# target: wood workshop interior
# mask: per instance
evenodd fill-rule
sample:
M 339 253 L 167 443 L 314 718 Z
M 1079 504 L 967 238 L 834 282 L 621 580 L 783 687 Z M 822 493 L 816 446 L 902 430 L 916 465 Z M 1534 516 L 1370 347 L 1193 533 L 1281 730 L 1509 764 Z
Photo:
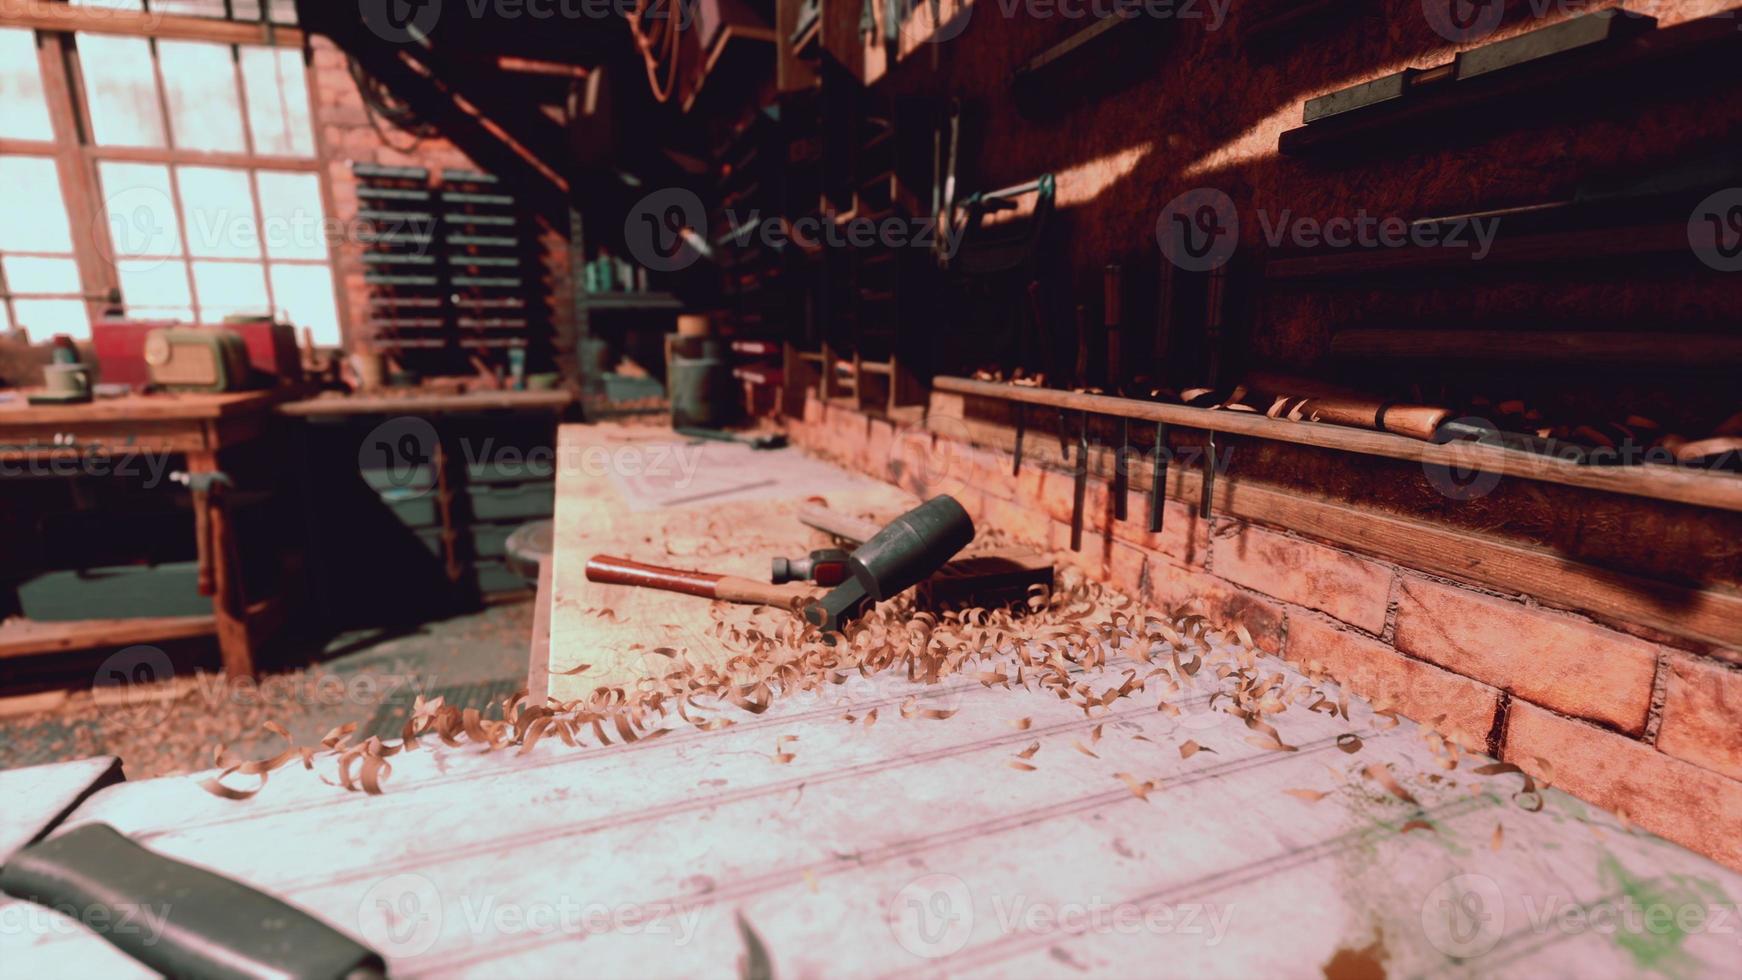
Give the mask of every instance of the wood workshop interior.
M 1213 977 L 1734 977 L 1742 954 L 1742 7 L 1718 0 L 20 0 L 0 10 L 0 977 Z

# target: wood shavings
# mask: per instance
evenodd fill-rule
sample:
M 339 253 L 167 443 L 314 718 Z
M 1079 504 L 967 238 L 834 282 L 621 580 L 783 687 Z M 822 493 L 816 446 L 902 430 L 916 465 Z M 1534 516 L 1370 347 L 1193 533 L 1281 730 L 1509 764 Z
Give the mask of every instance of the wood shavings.
M 1031 728 L 1032 722 L 1031 718 L 1026 717 L 1012 720 L 1010 723 L 1014 728 L 1020 731 L 1025 731 Z
M 1157 789 L 1157 784 L 1153 781 L 1140 780 L 1129 772 L 1115 772 L 1114 777 L 1120 779 L 1137 798 L 1147 802 L 1149 793 Z
M 787 764 L 793 761 L 797 756 L 793 753 L 784 751 L 785 745 L 798 740 L 798 735 L 784 735 L 777 738 L 776 749 L 772 756 L 773 760 L 779 764 Z
M 1282 790 L 1285 794 L 1310 803 L 1318 802 L 1330 794 L 1326 791 L 1296 788 Z
M 1417 799 L 1401 784 L 1386 766 L 1376 763 L 1365 766 L 1362 770 L 1363 775 L 1379 784 L 1395 797 L 1410 804 L 1419 806 Z
M 1503 824 L 1497 822 L 1492 835 L 1490 843 L 1491 850 L 1497 852 L 1501 850 L 1503 845 L 1504 833 Z
M 1188 740 L 1179 745 L 1179 754 L 1182 759 L 1188 759 L 1199 752 L 1208 752 L 1215 753 L 1214 749 L 1201 745 L 1193 740 Z
M 1347 754 L 1354 754 L 1360 752 L 1364 745 L 1363 740 L 1356 733 L 1344 733 L 1336 738 L 1336 747 L 1341 751 Z
M 1026 760 L 1032 758 L 1040 750 L 1041 746 L 1039 741 L 1035 741 L 1017 754 L 1017 758 Z
M 1007 760 L 1005 763 L 1006 767 L 1020 771 L 1029 772 L 1036 771 L 1038 767 L 1022 761 L 1014 760 Z
M 1099 755 L 1084 745 L 1078 740 L 1073 740 L 1072 745 L 1078 752 L 1091 758 L 1100 759 Z
M 1427 821 L 1419 818 L 1415 818 L 1408 821 L 1402 825 L 1399 832 L 1405 834 L 1417 830 L 1424 830 L 1437 833 L 1437 829 L 1434 825 Z

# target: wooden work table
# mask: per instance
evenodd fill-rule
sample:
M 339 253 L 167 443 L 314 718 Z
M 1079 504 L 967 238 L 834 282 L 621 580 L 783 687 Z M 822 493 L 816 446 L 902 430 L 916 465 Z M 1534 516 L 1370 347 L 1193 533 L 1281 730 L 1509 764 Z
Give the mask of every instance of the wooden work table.
M 199 546 L 202 591 L 210 591 L 214 605 L 212 616 L 93 620 L 62 623 L 16 623 L 0 629 L 0 658 L 102 646 L 122 646 L 207 635 L 217 636 L 226 673 L 233 677 L 252 676 L 255 647 L 279 611 L 274 601 L 252 601 L 244 592 L 231 521 L 220 491 L 199 488 L 199 479 L 220 473 L 223 453 L 262 435 L 269 410 L 284 396 L 272 390 L 232 393 L 191 393 L 134 395 L 70 405 L 29 405 L 24 391 L 0 403 L 0 461 L 11 465 L 52 464 L 51 475 L 87 460 L 148 453 L 181 455 L 196 486 L 191 486 Z
M 713 623 L 709 600 L 673 593 L 587 581 L 585 561 L 594 554 L 611 554 L 647 563 L 767 580 L 774 556 L 800 557 L 828 543 L 827 537 L 797 522 L 796 512 L 808 496 L 823 496 L 834 509 L 895 515 L 917 503 L 912 496 L 885 484 L 854 476 L 808 457 L 796 448 L 759 452 L 735 443 L 692 443 L 659 426 L 567 425 L 558 431 L 557 496 L 549 601 L 551 695 L 574 699 L 599 686 L 631 682 L 660 661 L 651 653 L 630 651 L 631 644 L 684 646 L 698 662 L 725 655 L 703 632 Z M 668 468 L 674 473 L 670 494 L 651 479 L 644 484 L 611 473 Z M 651 503 L 661 494 L 678 502 L 669 507 Z M 681 474 L 687 460 L 696 460 L 691 478 Z M 561 676 L 583 664 L 590 667 L 580 676 Z M 663 637 L 658 644 L 646 642 L 655 632 Z M 722 608 L 722 615 L 737 615 L 738 609 Z M 638 497 L 634 487 L 654 487 Z
M 926 685 L 898 668 L 775 700 L 759 713 L 719 707 L 729 725 L 702 729 L 667 718 L 664 737 L 602 743 L 590 733 L 497 751 L 431 739 L 395 756 L 381 797 L 339 789 L 331 757 L 282 768 L 253 800 L 221 800 L 185 776 L 96 788 L 104 762 L 13 778 L 81 803 L 63 819 L 31 820 L 30 837 L 102 820 L 156 851 L 225 874 L 290 902 L 375 948 L 392 976 L 553 976 L 573 972 L 577 949 L 611 976 L 690 976 L 748 971 L 767 976 L 1140 976 L 1166 972 L 1195 976 L 1630 976 L 1658 949 L 1689 975 L 1722 973 L 1736 951 L 1733 931 L 1617 932 L 1647 904 L 1733 913 L 1741 876 L 1554 789 L 1540 789 L 1541 813 L 1526 810 L 1518 774 L 1474 775 L 1475 757 L 1448 771 L 1423 730 L 1350 698 L 1346 717 L 1301 708 L 1273 718 L 1293 751 L 1267 750 L 1239 718 L 1217 708 L 1211 670 L 1091 712 L 1043 687 L 989 684 L 969 672 Z M 568 426 L 549 589 L 552 662 L 633 673 L 626 643 L 660 644 L 667 624 L 694 633 L 707 619 L 707 600 L 590 587 L 580 569 L 595 548 L 691 565 L 752 573 L 769 541 L 788 534 L 786 493 L 819 492 L 838 508 L 901 496 L 781 451 L 727 474 L 743 484 L 785 475 L 776 496 L 653 507 L 615 490 L 622 478 L 578 469 L 587 452 L 623 455 L 673 442 L 669 431 Z M 148 976 L 90 931 L 57 920 L 44 927 L 0 930 L 0 960 L 17 976 Z M 1111 652 L 1107 665 L 1073 671 L 1073 682 L 1104 690 L 1146 665 Z M 1387 771 L 1413 794 L 1406 802 L 1361 773 Z M 0 896 L 0 920 L 30 922 L 33 911 Z M 1289 663 L 1262 658 L 1291 687 L 1305 680 Z M 1154 782 L 1142 797 L 1117 778 L 1123 772 Z M 589 615 L 606 602 L 621 616 Z

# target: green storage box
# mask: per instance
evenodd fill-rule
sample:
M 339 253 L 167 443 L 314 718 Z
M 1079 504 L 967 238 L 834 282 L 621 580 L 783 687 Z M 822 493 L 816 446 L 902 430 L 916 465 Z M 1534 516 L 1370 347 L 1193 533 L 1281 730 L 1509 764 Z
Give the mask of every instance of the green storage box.
M 527 520 L 552 516 L 554 509 L 554 482 L 536 482 L 510 485 L 489 485 L 472 487 L 470 491 L 473 518 L 480 521 Z
M 212 598 L 198 594 L 198 562 L 179 562 L 154 565 L 124 566 L 45 572 L 20 583 L 16 589 L 22 614 L 29 619 L 44 622 L 95 619 L 192 616 L 213 614 Z
M 419 464 L 408 467 L 390 467 L 364 468 L 360 472 L 367 485 L 378 492 L 392 490 L 433 491 L 437 484 L 435 471 L 430 464 Z
M 532 588 L 533 584 L 514 572 L 502 560 L 486 560 L 475 561 L 474 568 L 479 593 L 487 594 L 521 590 Z
M 494 484 L 551 481 L 554 477 L 554 461 L 548 453 L 542 453 L 537 458 L 531 459 L 523 457 L 499 457 L 495 459 L 469 462 L 466 466 L 468 484 Z
M 440 522 L 436 495 L 432 492 L 424 492 L 414 489 L 393 489 L 380 492 L 381 499 L 404 526 L 413 528 L 439 526 Z

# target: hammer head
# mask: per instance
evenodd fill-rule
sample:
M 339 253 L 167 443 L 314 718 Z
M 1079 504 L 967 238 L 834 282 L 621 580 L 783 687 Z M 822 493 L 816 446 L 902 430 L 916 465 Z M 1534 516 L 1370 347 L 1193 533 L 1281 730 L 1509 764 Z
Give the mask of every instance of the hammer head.
M 823 598 L 805 608 L 806 619 L 827 633 L 840 631 L 876 602 L 892 597 L 930 576 L 973 540 L 975 531 L 971 518 L 955 499 L 947 495 L 936 497 L 898 517 L 848 556 L 847 568 L 851 577 Z

